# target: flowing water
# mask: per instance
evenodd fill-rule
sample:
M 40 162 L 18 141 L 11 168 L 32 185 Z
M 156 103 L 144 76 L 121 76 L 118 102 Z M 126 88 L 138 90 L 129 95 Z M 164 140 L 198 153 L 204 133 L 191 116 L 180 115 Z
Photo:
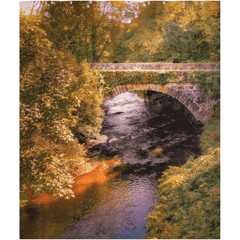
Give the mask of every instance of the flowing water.
M 157 96 L 151 104 L 136 93 L 126 92 L 113 98 L 104 104 L 105 114 L 101 134 L 108 137 L 106 142 L 93 147 L 91 152 L 96 152 L 109 157 L 118 157 L 121 161 L 121 165 L 112 169 L 100 167 L 89 173 L 83 175 L 77 179 L 74 186 L 75 198 L 68 200 L 61 199 L 54 201 L 47 195 L 43 195 L 41 200 L 22 209 L 20 213 L 20 238 L 42 238 L 79 239 L 98 238 L 111 239 L 115 238 L 126 239 L 135 239 L 144 238 L 147 232 L 145 227 L 147 223 L 145 218 L 152 210 L 151 208 L 159 202 L 156 193 L 158 184 L 157 180 L 168 166 L 173 165 L 178 166 L 184 164 L 190 156 L 196 157 L 201 154 L 199 131 L 194 128 L 182 113 L 183 106 L 165 95 Z

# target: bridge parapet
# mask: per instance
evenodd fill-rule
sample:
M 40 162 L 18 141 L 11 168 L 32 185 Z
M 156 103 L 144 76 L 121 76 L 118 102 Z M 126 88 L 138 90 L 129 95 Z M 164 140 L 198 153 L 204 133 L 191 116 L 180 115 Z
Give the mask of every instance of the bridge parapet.
M 90 67 L 93 69 L 105 71 L 104 70 L 108 71 L 111 70 L 130 70 L 135 71 L 146 70 L 150 70 L 157 71 L 155 70 L 170 71 L 201 71 L 199 70 L 208 71 L 220 71 L 220 63 L 214 63 L 210 64 L 206 63 L 90 63 Z

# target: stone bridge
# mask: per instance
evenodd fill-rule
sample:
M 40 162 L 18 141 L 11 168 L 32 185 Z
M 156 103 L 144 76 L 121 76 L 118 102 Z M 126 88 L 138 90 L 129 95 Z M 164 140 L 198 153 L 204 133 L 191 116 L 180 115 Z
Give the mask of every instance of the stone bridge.
M 220 71 L 220 64 L 218 63 L 211 64 L 187 63 L 118 63 L 91 63 L 91 68 L 97 70 L 101 72 L 108 71 L 129 71 L 133 72 L 146 71 L 158 71 L 167 72 L 169 71 L 181 73 L 182 79 L 169 79 L 167 84 L 164 85 L 148 83 L 147 84 L 145 79 L 145 83 L 129 84 L 125 84 L 112 87 L 112 96 L 105 99 L 106 100 L 110 99 L 110 98 L 125 92 L 133 91 L 138 90 L 149 90 L 163 93 L 167 94 L 182 103 L 186 108 L 184 113 L 189 119 L 192 123 L 197 124 L 206 124 L 207 120 L 213 109 L 213 107 L 216 102 L 211 96 L 207 95 L 205 90 L 199 87 L 198 80 L 196 79 L 190 83 L 189 72 L 194 71 Z

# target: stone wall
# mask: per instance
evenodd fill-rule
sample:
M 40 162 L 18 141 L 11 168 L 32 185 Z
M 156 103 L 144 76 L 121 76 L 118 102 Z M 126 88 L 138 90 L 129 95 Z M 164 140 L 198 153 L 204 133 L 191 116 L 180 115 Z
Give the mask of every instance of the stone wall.
M 206 94 L 204 90 L 200 88 L 198 84 L 192 84 L 188 83 L 182 84 L 172 83 L 170 83 L 166 85 L 163 92 L 171 96 L 181 102 L 193 115 L 197 122 L 202 122 L 200 123 L 206 124 L 207 121 L 209 116 L 213 110 L 213 107 L 216 102 L 212 97 Z
M 199 70 L 212 71 L 220 71 L 220 63 L 207 64 L 203 63 L 90 63 L 90 67 L 93 69 L 100 70 L 148 70 L 153 70 L 184 71 L 195 71 Z

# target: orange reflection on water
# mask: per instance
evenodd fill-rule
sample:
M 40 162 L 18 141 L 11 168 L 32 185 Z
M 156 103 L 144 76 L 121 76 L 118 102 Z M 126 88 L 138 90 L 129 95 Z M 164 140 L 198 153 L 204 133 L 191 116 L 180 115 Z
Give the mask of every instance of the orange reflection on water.
M 79 168 L 78 170 L 78 174 L 75 179 L 75 181 L 72 185 L 72 190 L 73 190 L 75 194 L 83 194 L 91 187 L 95 184 L 100 185 L 105 183 L 111 178 L 115 177 L 119 173 L 117 172 L 113 174 L 109 174 L 109 165 L 114 165 L 119 162 L 119 160 L 111 159 L 112 160 L 108 160 L 98 163 L 97 162 L 97 167 L 93 170 L 89 172 L 83 174 L 79 173 Z M 37 198 L 32 201 L 35 203 L 40 204 L 42 205 L 51 203 L 60 199 L 55 199 L 47 192 L 45 192 L 40 194 Z M 72 199 L 67 200 L 70 201 L 74 199 Z
M 48 204 L 56 200 L 47 192 L 44 192 L 40 194 L 37 198 L 33 200 L 34 203 L 41 204 Z
M 86 173 L 82 175 L 78 178 L 75 181 L 73 185 L 73 190 L 75 194 L 78 193 L 82 193 L 84 192 L 94 184 L 102 184 L 108 181 L 109 178 L 106 172 L 102 167 L 101 165 L 94 170 L 90 172 Z

